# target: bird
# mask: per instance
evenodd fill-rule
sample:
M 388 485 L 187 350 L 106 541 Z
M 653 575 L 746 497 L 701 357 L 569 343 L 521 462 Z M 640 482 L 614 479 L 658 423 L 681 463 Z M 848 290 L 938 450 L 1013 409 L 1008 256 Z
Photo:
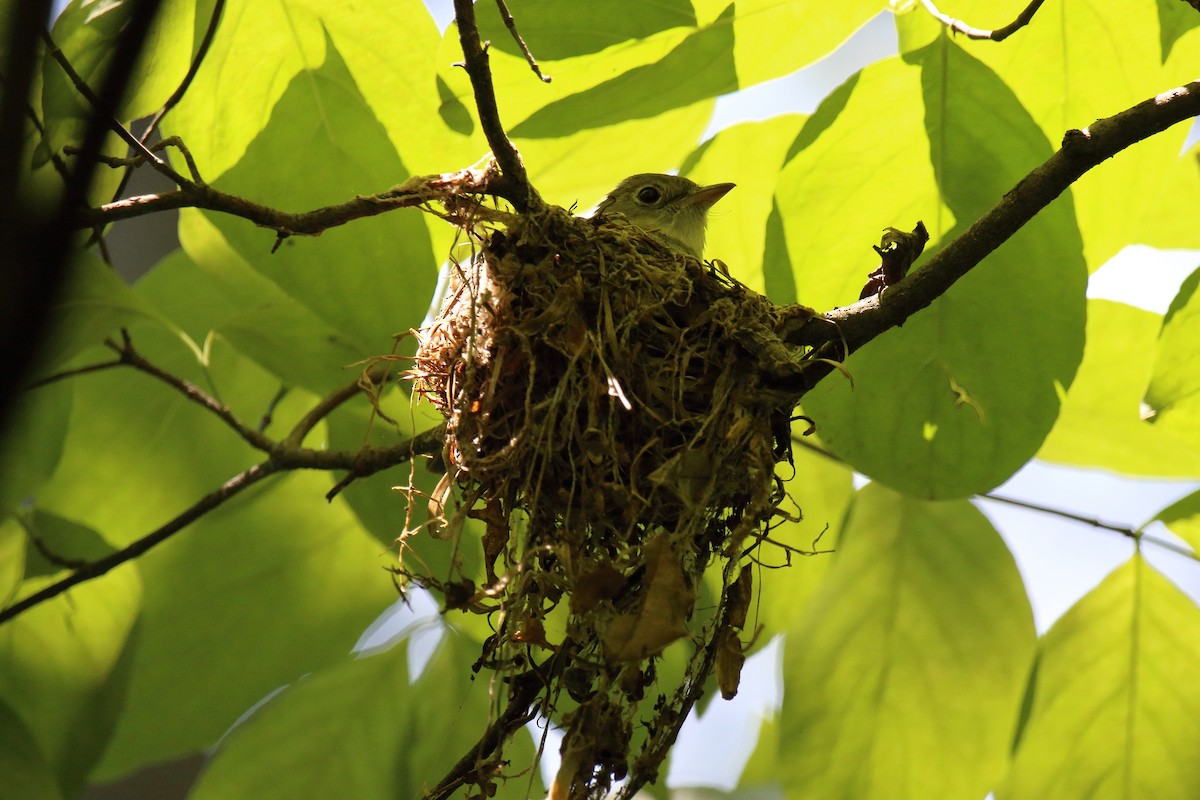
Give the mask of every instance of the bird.
M 631 224 L 656 236 L 672 249 L 699 259 L 703 255 L 707 217 L 710 208 L 736 185 L 732 183 L 721 183 L 702 186 L 684 177 L 665 174 L 639 173 L 622 180 L 597 207 L 594 217 L 608 217 L 619 213 Z

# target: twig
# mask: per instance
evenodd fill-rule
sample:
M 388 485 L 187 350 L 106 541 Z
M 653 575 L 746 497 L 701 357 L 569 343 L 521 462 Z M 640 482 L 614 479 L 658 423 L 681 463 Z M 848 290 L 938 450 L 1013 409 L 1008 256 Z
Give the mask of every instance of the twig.
M 179 136 L 173 136 L 161 140 L 146 148 L 152 153 L 171 147 L 178 149 L 183 157 L 193 180 L 197 183 L 203 183 L 203 179 L 189 150 Z M 100 154 L 94 157 L 98 162 L 112 168 L 122 168 L 141 165 L 146 163 L 146 158 L 140 154 L 127 157 L 117 157 Z M 68 155 L 76 156 L 81 153 L 77 148 L 68 145 L 64 147 L 64 152 Z
M 322 399 L 298 421 L 285 440 L 278 442 L 267 436 L 262 430 L 251 428 L 240 421 L 229 408 L 199 387 L 158 367 L 136 351 L 127 332 L 122 330 L 123 343 L 106 340 L 105 344 L 119 355 L 117 359 L 66 371 L 49 376 L 32 385 L 31 389 L 72 377 L 122 366 L 129 366 L 160 381 L 219 418 L 241 438 L 257 450 L 271 455 L 274 463 L 279 469 L 347 470 L 356 477 L 364 477 L 408 461 L 417 455 L 427 455 L 437 453 L 444 443 L 445 425 L 439 425 L 415 435 L 409 440 L 385 447 L 367 445 L 354 450 L 317 450 L 303 447 L 301 443 L 305 435 L 330 413 L 361 390 L 360 378 L 334 391 Z
M 989 500 L 1035 511 L 1092 526 L 1099 529 L 1117 533 L 1137 541 L 1149 543 L 1191 559 L 1200 561 L 1200 554 L 1169 541 L 1134 529 L 1127 525 L 1117 525 L 1067 511 L 1012 498 L 1005 497 L 989 493 L 975 495 L 977 499 Z M 838 456 L 803 439 L 792 437 L 792 442 L 806 448 L 815 453 L 844 466 L 847 464 Z
M 457 788 L 478 775 L 481 766 L 492 763 L 493 756 L 516 731 L 535 716 L 536 712 L 532 707 L 544 682 L 536 669 L 512 679 L 510 698 L 507 706 L 497 719 L 491 723 L 476 744 L 452 767 L 435 787 L 425 794 L 423 800 L 446 800 Z
M 523 38 L 517 30 L 514 18 L 507 7 L 505 0 L 496 0 L 499 11 L 510 33 L 520 48 L 527 62 L 536 76 L 545 83 L 551 83 L 553 78 L 542 73 L 538 64 Z
M 82 559 L 73 559 L 62 556 L 52 551 L 42 538 L 27 527 L 25 531 L 27 536 L 41 556 L 54 565 L 62 568 L 77 569 L 84 567 L 89 563 Z
M 993 207 L 924 264 L 887 292 L 819 316 L 784 315 L 786 321 L 776 333 L 790 345 L 815 347 L 838 342 L 829 331 L 836 328 L 845 355 L 860 348 L 885 331 L 900 324 L 927 306 L 1012 236 L 1087 171 L 1135 143 L 1200 114 L 1200 79 L 1166 92 L 1108 118 L 1098 120 L 1086 129 L 1067 131 L 1059 150 L 1025 177 Z M 801 395 L 834 369 L 829 364 L 815 363 L 802 374 L 804 384 L 793 388 Z
M 118 344 L 111 339 L 104 341 L 107 346 L 119 355 L 119 361 L 174 388 L 187 398 L 215 415 L 253 447 L 265 453 L 271 453 L 276 444 L 262 433 L 242 423 L 229 408 L 195 385 L 163 370 L 140 355 L 135 349 L 127 331 L 122 330 L 122 343 Z
M 239 473 L 166 524 L 122 549 L 79 568 L 66 577 L 52 584 L 0 611 L 0 624 L 9 621 L 24 612 L 65 592 L 72 587 L 99 577 L 119 566 L 140 556 L 172 536 L 200 517 L 216 508 L 258 482 L 278 471 L 279 467 L 268 460 Z
M 61 50 L 56 44 L 48 31 L 42 31 L 42 37 L 48 48 L 49 54 L 65 72 L 75 88 L 92 106 L 95 117 L 103 120 L 111 130 L 117 133 L 135 152 L 139 154 L 158 171 L 179 185 L 190 183 L 179 174 L 164 160 L 155 155 L 115 117 L 117 102 L 108 108 L 75 70 Z M 98 148 L 95 153 L 99 155 Z
M 973 40 L 990 40 L 996 42 L 1000 42 L 1007 38 L 1015 32 L 1029 24 L 1035 14 L 1042 4 L 1044 0 L 1033 0 L 1017 17 L 1013 22 L 998 29 L 988 30 L 973 27 L 960 20 L 951 17 L 941 12 L 931 0 L 922 0 L 923 5 L 930 15 L 936 18 L 952 32 L 962 34 Z
M 225 0 L 215 0 L 208 26 L 186 74 L 180 84 L 160 109 L 150 121 L 141 139 L 143 145 L 157 128 L 163 118 L 182 100 L 207 54 L 215 37 L 225 4 Z
M 1 624 L 81 583 L 100 577 L 116 567 L 138 557 L 252 485 L 275 473 L 304 468 L 327 470 L 346 469 L 365 476 L 410 460 L 416 455 L 435 452 L 440 449 L 445 429 L 434 428 L 407 441 L 390 447 L 365 447 L 355 451 L 318 451 L 301 448 L 276 447 L 270 458 L 238 474 L 167 523 L 121 550 L 83 566 L 65 578 L 0 611 Z
M 274 230 L 278 236 L 319 235 L 326 230 L 359 219 L 381 214 L 397 208 L 418 206 L 435 201 L 445 201 L 460 194 L 497 194 L 492 184 L 500 181 L 493 171 L 486 169 L 464 169 L 458 172 L 414 177 L 403 183 L 379 194 L 357 197 L 339 204 L 297 213 L 283 211 L 223 192 L 205 184 L 190 182 L 177 191 L 131 197 L 80 212 L 77 227 L 86 228 L 166 210 L 191 207 L 220 212 L 246 219 L 261 227 Z
M 93 364 L 52 374 L 29 384 L 28 389 L 31 390 L 43 387 L 65 379 L 127 365 L 123 359 L 117 359 Z
M 508 137 L 500 119 L 486 48 L 480 37 L 474 14 L 473 0 L 453 0 L 460 42 L 464 55 L 463 65 L 470 79 L 482 128 L 501 171 L 501 177 L 492 183 L 497 193 L 511 202 L 518 212 L 525 212 L 541 207 L 543 201 L 530 184 L 519 154 Z
M 332 392 L 320 401 L 296 423 L 284 441 L 285 444 L 299 446 L 307 434 L 323 419 L 343 403 L 363 391 L 364 377 L 379 380 L 386 378 L 388 365 L 375 365 L 367 371 L 365 376 L 361 375 L 353 380 Z
M 275 410 L 291 390 L 291 387 L 282 384 L 266 407 L 256 429 L 263 434 L 272 422 Z
M 146 145 L 163 118 L 180 102 L 188 89 L 210 48 L 223 12 L 225 0 L 216 0 L 210 17 L 209 24 L 186 74 L 176 89 L 146 126 L 138 140 Z M 113 203 L 123 196 L 132 174 L 130 170 L 126 170 L 112 196 Z M 189 153 L 180 147 L 195 180 L 200 180 Z M 150 147 L 152 151 L 158 148 Z
M 410 460 L 418 455 L 434 455 L 441 451 L 445 443 L 446 425 L 444 423 L 413 436 L 408 442 L 385 448 L 374 448 L 367 446 L 351 453 L 353 464 L 345 476 L 338 480 L 325 496 L 328 501 L 332 501 L 338 494 L 354 481 L 371 475 L 402 462 Z M 326 451 L 310 451 L 304 450 L 303 453 L 323 453 Z
M 1135 542 L 1146 542 L 1191 559 L 1200 561 L 1200 556 L 1190 548 L 1186 548 L 1164 539 L 1147 534 L 1129 527 L 1109 523 L 1093 518 L 1016 499 L 989 493 L 977 496 L 980 498 L 1039 512 L 1088 525 L 1103 530 L 1119 534 L 1131 539 Z

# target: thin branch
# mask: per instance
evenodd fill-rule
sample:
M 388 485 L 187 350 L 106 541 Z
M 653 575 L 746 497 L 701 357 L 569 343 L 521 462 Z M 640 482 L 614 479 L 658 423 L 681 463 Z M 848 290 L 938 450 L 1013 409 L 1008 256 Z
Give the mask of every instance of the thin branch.
M 158 367 L 143 357 L 135 350 L 128 332 L 123 330 L 122 335 L 123 340 L 120 345 L 110 339 L 105 342 L 108 347 L 118 354 L 120 362 L 154 378 L 177 390 L 187 398 L 215 415 L 253 447 L 269 454 L 275 447 L 275 443 L 259 431 L 242 423 L 230 409 L 197 386 Z
M 187 72 L 180 84 L 151 120 L 141 138 L 143 145 L 157 128 L 161 121 L 184 97 L 207 54 L 215 37 L 225 4 L 225 0 L 215 0 L 213 9 L 208 26 Z
M 445 800 L 459 787 L 473 779 L 487 777 L 479 775 L 480 769 L 494 763 L 497 752 L 519 728 L 534 718 L 536 712 L 532 706 L 544 684 L 536 669 L 513 678 L 510 682 L 511 690 L 508 705 L 496 720 L 490 724 L 485 732 L 473 747 L 467 751 L 436 786 L 425 794 L 423 800 Z
M 27 386 L 29 390 L 40 388 L 62 380 L 127 365 L 122 358 L 93 364 L 52 374 L 33 382 Z
M 164 525 L 120 550 L 77 569 L 66 577 L 52 584 L 0 611 L 0 625 L 24 612 L 61 594 L 75 586 L 102 576 L 113 569 L 138 557 L 169 538 L 200 517 L 216 508 L 258 482 L 278 471 L 279 467 L 268 460 L 241 472 Z
M 1200 561 L 1200 555 L 1191 549 L 1182 547 L 1170 541 L 1137 530 L 1127 525 L 1117 525 L 1067 511 L 1012 498 L 1005 497 L 989 493 L 975 495 L 976 499 L 989 500 L 1039 512 L 1088 525 L 1100 529 L 1117 533 L 1135 540 L 1150 543 L 1194 560 Z M 845 461 L 836 455 L 803 439 L 793 436 L 790 441 L 843 466 L 848 466 Z
M 196 164 L 190 152 L 180 137 L 174 136 L 160 140 L 147 148 L 152 154 L 173 146 L 181 152 L 193 181 L 203 184 L 203 180 L 199 172 Z M 145 157 L 137 154 L 126 157 L 117 157 L 100 154 L 95 156 L 95 160 L 111 168 L 120 168 L 135 167 L 147 163 Z M 69 145 L 64 147 L 64 154 L 75 156 L 80 155 L 80 151 L 74 147 Z
M 1131 539 L 1135 542 L 1146 542 L 1196 561 L 1200 561 L 1200 555 L 1191 549 L 1162 538 L 1153 536 L 1126 526 L 1108 523 L 1095 518 L 1085 516 L 1016 499 L 988 493 L 977 496 L 980 498 L 1030 510 L 1085 524 L 1103 530 L 1119 534 Z
M 553 82 L 551 77 L 543 74 L 536 60 L 516 27 L 515 20 L 508 8 L 505 0 L 496 0 L 499 11 L 511 35 L 520 48 L 527 62 L 536 76 L 544 83 Z
M 285 445 L 299 446 L 305 437 L 318 423 L 346 401 L 363 391 L 363 376 L 360 376 L 332 392 L 320 401 L 296 423 L 284 441 Z M 368 374 L 376 378 L 382 379 L 386 374 L 386 367 L 377 366 L 368 370 Z
M 279 237 L 302 235 L 314 236 L 357 219 L 378 215 L 397 208 L 418 206 L 432 202 L 446 202 L 461 194 L 497 194 L 492 185 L 500 180 L 493 170 L 486 167 L 436 175 L 416 176 L 382 193 L 357 197 L 339 204 L 299 213 L 286 212 L 220 191 L 206 184 L 189 182 L 177 191 L 130 197 L 79 213 L 78 227 L 87 228 L 167 210 L 192 207 L 228 214 L 246 219 L 261 227 L 275 231 Z
M 179 174 L 165 161 L 154 154 L 115 117 L 117 103 L 108 108 L 75 70 L 60 48 L 56 44 L 48 31 L 42 31 L 42 37 L 48 48 L 48 53 L 64 71 L 75 88 L 88 102 L 92 107 L 95 117 L 103 120 L 111 130 L 117 133 L 135 152 L 139 154 L 158 171 L 179 185 L 190 183 Z
M 266 407 L 256 429 L 263 434 L 273 421 L 274 414 L 279 404 L 283 401 L 290 391 L 291 387 L 282 384 Z
M 76 569 L 72 574 L 0 611 L 0 625 L 24 612 L 63 593 L 72 587 L 105 575 L 114 568 L 138 557 L 185 528 L 189 524 L 261 480 L 273 474 L 303 468 L 327 470 L 346 469 L 363 476 L 409 461 L 416 455 L 438 452 L 444 440 L 444 426 L 419 434 L 408 441 L 389 447 L 365 447 L 355 451 L 318 451 L 301 448 L 276 447 L 270 458 L 238 474 L 167 523 L 121 550 Z M 207 403 L 200 404 L 214 411 Z M 173 378 L 172 385 L 179 381 Z
M 1067 131 L 1059 150 L 1025 177 L 993 207 L 924 264 L 886 292 L 822 315 L 786 314 L 777 333 L 783 341 L 796 346 L 834 346 L 843 356 L 856 351 L 886 330 L 898 326 L 931 303 L 1014 234 L 1086 172 L 1126 148 L 1200 113 L 1200 79 L 1166 92 L 1080 130 Z M 834 369 L 829 364 L 817 363 L 804 370 L 804 385 L 794 388 L 801 394 Z
M 461 48 L 464 54 L 463 65 L 470 79 L 482 128 L 501 171 L 501 177 L 493 183 L 496 193 L 510 201 L 519 213 L 540 207 L 543 202 L 530 184 L 519 154 L 508 137 L 500 119 L 486 47 L 480 37 L 474 13 L 473 0 L 453 0 Z
M 206 31 L 189 67 L 188 71 L 176 89 L 146 126 L 139 139 L 142 144 L 147 144 L 163 119 L 184 97 L 210 48 L 222 16 L 225 0 L 216 0 Z M 127 169 L 122 175 L 119 183 L 112 196 L 113 203 L 122 197 L 128 185 L 133 171 Z M 195 180 L 200 180 L 189 153 L 181 147 L 184 156 Z M 152 152 L 158 148 L 151 147 Z
M 954 33 L 962 34 L 973 40 L 990 40 L 996 42 L 1001 42 L 1018 30 L 1028 25 L 1042 4 L 1044 0 L 1033 0 L 1018 16 L 1013 22 L 995 30 L 989 30 L 972 27 L 961 20 L 953 18 L 941 12 L 931 0 L 922 0 L 922 4 L 929 13 Z
M 326 500 L 331 501 L 347 486 L 354 481 L 371 475 L 390 467 L 410 460 L 418 455 L 432 455 L 440 453 L 445 443 L 446 427 L 444 423 L 412 436 L 407 442 L 381 448 L 365 446 L 355 451 L 314 451 L 302 449 L 297 454 L 307 459 L 315 456 L 319 459 L 328 456 L 329 460 L 338 459 L 349 465 L 336 467 L 349 470 L 326 494 Z M 291 453 L 281 452 L 279 458 L 286 460 L 291 458 Z

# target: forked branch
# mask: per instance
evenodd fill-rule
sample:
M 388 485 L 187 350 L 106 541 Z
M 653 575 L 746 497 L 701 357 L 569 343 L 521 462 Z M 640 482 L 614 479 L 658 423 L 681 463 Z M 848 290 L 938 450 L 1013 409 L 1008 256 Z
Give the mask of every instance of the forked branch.
M 470 79 L 482 128 L 502 173 L 491 184 L 494 193 L 508 199 L 519 212 L 535 211 L 543 202 L 528 180 L 527 174 L 519 154 L 509 139 L 500 118 L 487 52 L 487 44 L 481 41 L 474 13 L 473 0 L 454 0 L 455 16 L 464 60 L 462 64 Z
M 122 331 L 122 342 L 110 340 L 106 343 L 117 355 L 116 359 L 72 370 L 40 380 L 36 386 L 44 386 L 65 379 L 116 368 L 129 367 L 158 381 L 218 418 L 250 446 L 267 455 L 266 460 L 239 473 L 165 524 L 133 542 L 128 546 L 101 559 L 82 565 L 60 580 L 0 611 L 0 625 L 82 583 L 104 576 L 114 568 L 140 556 L 184 529 L 194 521 L 270 475 L 297 469 L 312 469 L 347 472 L 347 476 L 338 486 L 412 460 L 415 456 L 433 454 L 440 450 L 444 441 L 444 426 L 436 427 L 390 446 L 366 446 L 352 450 L 316 450 L 302 446 L 305 434 L 346 401 L 361 391 L 362 379 L 357 379 L 334 391 L 320 401 L 295 424 L 283 440 L 277 441 L 240 421 L 233 411 L 201 388 L 159 367 L 137 351 L 128 333 Z M 367 371 L 375 382 L 382 381 L 386 367 L 377 366 Z
M 978 40 L 990 40 L 996 42 L 1001 42 L 1018 30 L 1028 25 L 1042 4 L 1044 0 L 1033 0 L 1017 17 L 1013 22 L 994 30 L 990 30 L 973 27 L 962 21 L 941 12 L 931 0 L 922 0 L 923 5 L 929 14 L 936 18 L 952 32 L 964 35 L 971 39 Z

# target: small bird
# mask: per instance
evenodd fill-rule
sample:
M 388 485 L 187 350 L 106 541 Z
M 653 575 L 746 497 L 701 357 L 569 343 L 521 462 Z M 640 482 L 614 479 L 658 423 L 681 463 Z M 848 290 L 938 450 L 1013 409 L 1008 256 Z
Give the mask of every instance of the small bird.
M 700 259 L 704 248 L 708 209 L 736 185 L 732 183 L 720 183 L 702 187 L 686 178 L 664 174 L 643 173 L 631 176 L 620 182 L 598 206 L 595 216 L 622 215 L 632 224 L 665 240 L 663 244 Z

